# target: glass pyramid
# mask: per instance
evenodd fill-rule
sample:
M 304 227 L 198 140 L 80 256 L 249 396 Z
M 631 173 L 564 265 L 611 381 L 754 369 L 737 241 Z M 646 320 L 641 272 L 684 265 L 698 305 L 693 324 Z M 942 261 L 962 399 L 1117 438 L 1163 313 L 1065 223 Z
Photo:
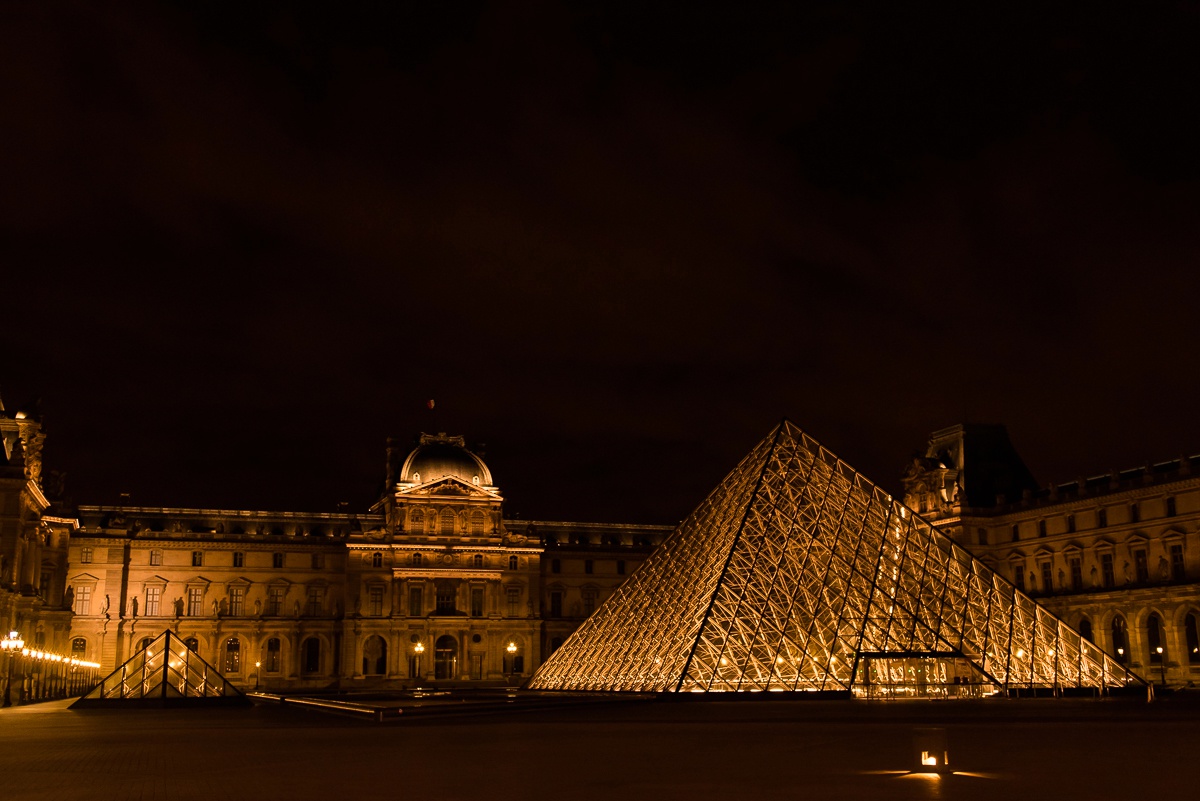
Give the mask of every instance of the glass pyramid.
M 867 697 L 973 696 L 1030 689 L 1111 688 L 1144 682 L 896 500 L 881 490 L 786 420 L 761 442 L 631 577 L 536 672 L 527 687 L 542 690 L 668 692 L 844 691 Z
M 134 654 L 124 663 L 75 702 L 71 707 L 107 706 L 111 703 L 132 702 L 136 705 L 167 703 L 186 703 L 194 701 L 248 704 L 248 698 L 173 633 L 167 630 Z

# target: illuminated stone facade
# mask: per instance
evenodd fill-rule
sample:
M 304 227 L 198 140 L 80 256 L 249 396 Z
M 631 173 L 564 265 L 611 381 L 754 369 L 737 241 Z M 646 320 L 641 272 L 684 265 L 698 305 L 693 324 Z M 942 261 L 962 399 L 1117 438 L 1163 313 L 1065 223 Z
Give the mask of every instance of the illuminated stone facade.
M 414 450 L 389 447 L 387 493 L 366 513 L 310 513 L 87 506 L 78 509 L 80 529 L 71 539 L 69 576 L 75 601 L 72 632 L 107 669 L 120 663 L 144 643 L 169 629 L 240 686 L 266 689 L 388 687 L 436 683 L 518 684 L 623 580 L 670 531 L 667 527 L 503 520 L 502 498 L 486 464 L 457 437 L 423 435 Z
M 56 501 L 58 496 L 56 476 L 43 474 L 42 451 L 44 436 L 38 421 L 20 411 L 8 412 L 0 401 L 0 629 L 0 636 L 17 629 L 28 647 L 63 653 L 68 652 L 71 615 L 64 596 L 69 542 L 75 521 L 61 512 Z
M 924 455 L 915 459 L 905 475 L 906 501 L 987 564 L 1149 681 L 1174 685 L 1194 685 L 1200 675 L 1200 456 L 1184 457 L 1066 483 L 1039 487 L 1009 442 L 1002 426 L 959 425 L 933 433 Z

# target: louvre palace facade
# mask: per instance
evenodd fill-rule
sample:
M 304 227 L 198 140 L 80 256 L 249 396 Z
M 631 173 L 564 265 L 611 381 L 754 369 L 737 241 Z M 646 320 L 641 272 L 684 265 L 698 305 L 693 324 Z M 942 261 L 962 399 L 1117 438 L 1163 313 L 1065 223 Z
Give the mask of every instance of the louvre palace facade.
M 904 474 L 905 502 L 983 562 L 1142 677 L 1159 684 L 1190 686 L 1200 681 L 1200 456 L 1185 456 L 1061 484 L 1037 485 L 1001 425 L 958 425 L 932 433 L 925 453 L 913 459 Z
M 634 570 L 671 529 L 663 526 L 504 520 L 502 497 L 486 464 L 457 436 L 422 435 L 413 449 L 388 446 L 387 492 L 369 511 L 316 513 L 137 507 L 125 504 L 59 510 L 42 492 L 40 425 L 23 415 L 0 412 L 4 435 L 0 622 L 40 649 L 97 661 L 109 671 L 167 629 L 240 687 L 261 689 L 394 688 L 427 685 L 518 685 Z
M 665 526 L 505 520 L 500 488 L 484 461 L 459 436 L 422 435 L 412 448 L 389 443 L 385 494 L 369 510 L 310 513 L 133 506 L 62 506 L 60 480 L 42 468 L 43 431 L 36 418 L 0 408 L 0 624 L 42 649 L 114 667 L 167 629 L 240 687 L 266 690 L 522 684 L 673 531 Z M 1200 678 L 1200 555 L 1200 457 L 1188 457 L 1048 488 L 1036 485 L 1000 426 L 967 426 L 937 431 L 904 473 L 905 502 L 970 554 L 1060 617 L 1125 666 L 1149 680 L 1182 686 Z

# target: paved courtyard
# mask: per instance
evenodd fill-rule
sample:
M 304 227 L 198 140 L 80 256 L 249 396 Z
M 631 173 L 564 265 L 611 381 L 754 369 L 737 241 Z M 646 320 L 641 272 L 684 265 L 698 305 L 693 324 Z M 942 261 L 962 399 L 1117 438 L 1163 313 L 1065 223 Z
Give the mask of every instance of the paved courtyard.
M 702 799 L 893 798 L 898 799 L 1193 798 L 1200 783 L 1200 705 L 1178 698 L 1149 705 L 1130 701 L 1041 701 L 873 705 L 822 701 L 620 702 L 472 715 L 415 717 L 382 724 L 278 706 L 217 710 L 68 710 L 63 702 L 0 711 L 0 767 L 5 799 L 179 799 L 338 799 L 355 797 L 445 799 Z M 910 775 L 914 729 L 933 725 L 945 728 L 954 775 L 941 778 Z

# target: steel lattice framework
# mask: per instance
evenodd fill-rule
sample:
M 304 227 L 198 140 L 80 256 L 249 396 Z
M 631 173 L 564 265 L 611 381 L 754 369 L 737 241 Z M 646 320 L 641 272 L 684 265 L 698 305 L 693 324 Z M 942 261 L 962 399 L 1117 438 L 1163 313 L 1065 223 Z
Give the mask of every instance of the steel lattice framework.
M 1103 688 L 1144 682 L 888 494 L 878 488 L 786 420 L 764 439 L 630 578 L 539 669 L 528 685 L 531 689 L 663 692 L 848 690 L 866 681 L 865 658 L 932 657 L 956 660 L 997 691 L 1009 688 Z

